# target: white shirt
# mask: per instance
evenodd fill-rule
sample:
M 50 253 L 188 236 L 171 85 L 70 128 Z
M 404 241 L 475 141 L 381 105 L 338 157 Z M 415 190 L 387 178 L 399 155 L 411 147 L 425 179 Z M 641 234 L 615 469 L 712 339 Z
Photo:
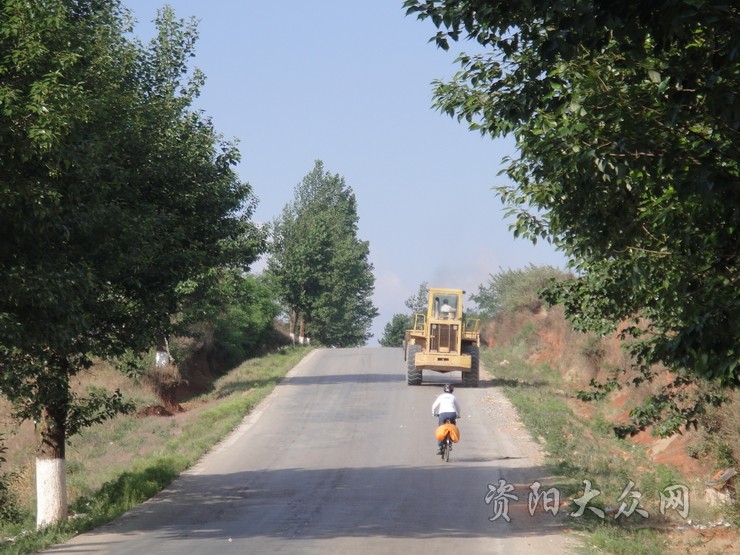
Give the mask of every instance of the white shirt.
M 442 393 L 435 401 L 432 408 L 434 416 L 443 413 L 455 413 L 459 418 L 460 412 L 460 406 L 455 396 L 450 393 Z

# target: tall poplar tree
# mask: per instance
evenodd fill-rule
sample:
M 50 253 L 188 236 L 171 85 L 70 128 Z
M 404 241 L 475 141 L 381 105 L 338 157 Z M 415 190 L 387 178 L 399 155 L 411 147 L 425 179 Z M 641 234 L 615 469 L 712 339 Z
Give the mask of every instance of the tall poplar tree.
M 355 195 L 342 176 L 325 173 L 322 161 L 316 161 L 314 168 L 295 189 L 293 201 L 285 206 L 281 215 L 273 224 L 273 238 L 268 266 L 269 271 L 279 285 L 282 298 L 293 317 L 290 321 L 305 322 L 306 334 L 326 345 L 345 347 L 365 344 L 371 336 L 369 330 L 373 319 L 378 313 L 371 300 L 374 289 L 373 267 L 369 260 L 369 242 L 357 239 L 358 219 Z
M 71 378 L 91 365 L 93 359 L 149 348 L 168 328 L 179 301 L 178 283 L 221 265 L 246 266 L 256 258 L 261 240 L 250 220 L 254 201 L 249 186 L 239 181 L 233 170 L 239 152 L 221 140 L 205 117 L 190 108 L 204 78 L 187 68 L 197 36 L 195 25 L 176 20 L 171 9 L 162 9 L 157 20 L 158 35 L 147 48 L 130 38 L 128 16 L 117 1 L 77 0 L 0 0 L 0 314 L 0 393 L 12 401 L 16 417 L 37 422 L 37 526 L 59 523 L 66 516 L 65 440 L 86 426 L 132 408 L 117 391 L 79 396 L 69 387 Z

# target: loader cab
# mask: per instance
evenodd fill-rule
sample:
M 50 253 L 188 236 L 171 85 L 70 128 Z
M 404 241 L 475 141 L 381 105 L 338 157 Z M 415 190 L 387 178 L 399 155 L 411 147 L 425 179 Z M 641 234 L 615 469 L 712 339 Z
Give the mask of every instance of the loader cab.
M 429 320 L 453 320 L 460 319 L 460 308 L 462 305 L 460 294 L 450 293 L 446 293 L 442 294 L 434 293 L 433 298 L 430 303 L 430 309 Z

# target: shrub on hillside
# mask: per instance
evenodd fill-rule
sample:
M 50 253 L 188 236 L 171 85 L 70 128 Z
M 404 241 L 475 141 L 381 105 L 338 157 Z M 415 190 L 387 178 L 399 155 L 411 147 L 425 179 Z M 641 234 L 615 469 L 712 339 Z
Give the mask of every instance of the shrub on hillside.
M 531 265 L 524 269 L 500 271 L 496 274 L 490 274 L 488 282 L 480 285 L 478 293 L 471 295 L 471 300 L 478 304 L 480 317 L 484 319 L 492 319 L 507 314 L 511 315 L 524 308 L 535 314 L 542 309 L 545 303 L 539 292 L 554 280 L 564 279 L 568 275 L 559 269 L 551 266 L 537 266 Z

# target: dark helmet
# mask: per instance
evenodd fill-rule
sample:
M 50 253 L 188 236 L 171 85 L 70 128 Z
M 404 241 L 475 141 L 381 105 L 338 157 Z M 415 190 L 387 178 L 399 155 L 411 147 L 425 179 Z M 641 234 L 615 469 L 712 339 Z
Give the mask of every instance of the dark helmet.
M 449 384 L 445 384 L 444 387 L 444 392 L 447 393 L 451 393 L 455 390 L 454 389 L 453 385 Z

